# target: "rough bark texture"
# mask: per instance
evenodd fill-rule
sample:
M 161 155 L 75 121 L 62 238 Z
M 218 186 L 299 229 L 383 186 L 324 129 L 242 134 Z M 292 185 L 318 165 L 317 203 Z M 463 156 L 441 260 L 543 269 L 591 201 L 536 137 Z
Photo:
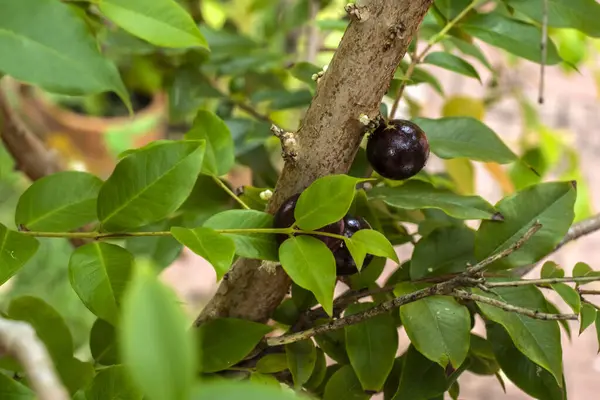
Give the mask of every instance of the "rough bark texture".
M 267 211 L 273 213 L 286 198 L 304 189 L 317 178 L 332 174 L 347 172 L 352 163 L 362 138 L 363 127 L 358 120 L 360 113 L 373 117 L 377 115 L 380 103 L 411 40 L 433 0 L 373 0 L 362 2 L 358 12 L 362 18 L 359 22 L 354 16 L 325 74 L 319 81 L 316 93 L 297 134 L 298 157 L 295 162 L 287 162 L 280 177 Z M 222 317 L 236 317 L 263 322 L 267 320 L 289 290 L 290 280 L 280 266 L 274 272 L 258 268 L 261 262 L 254 260 L 239 260 L 233 266 L 226 279 L 222 281 L 217 292 L 196 320 L 197 326 L 207 319 Z

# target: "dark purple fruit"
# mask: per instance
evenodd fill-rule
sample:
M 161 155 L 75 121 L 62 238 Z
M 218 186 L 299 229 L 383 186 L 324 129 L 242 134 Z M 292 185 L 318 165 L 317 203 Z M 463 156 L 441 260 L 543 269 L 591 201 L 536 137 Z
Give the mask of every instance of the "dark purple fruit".
M 298 193 L 287 199 L 280 207 L 274 217 L 274 228 L 287 228 L 293 225 L 295 221 L 294 212 L 300 193 Z M 325 232 L 340 235 L 344 234 L 344 222 L 343 219 L 319 229 L 317 231 Z M 332 250 L 338 249 L 342 242 L 340 239 L 318 235 L 312 235 L 322 241 Z M 279 234 L 275 236 L 278 243 L 280 245 L 290 236 L 283 234 Z
M 382 123 L 369 137 L 366 149 L 367 158 L 373 169 L 383 177 L 394 180 L 405 180 L 415 175 L 424 168 L 429 156 L 430 150 L 426 135 L 419 126 L 409 121 L 397 119 Z
M 337 276 L 349 275 L 356 274 L 358 270 L 355 262 L 346 246 L 343 242 L 340 247 L 334 251 L 334 256 L 336 263 Z M 363 229 L 372 229 L 369 223 L 362 217 L 355 217 L 349 214 L 344 217 L 344 229 L 343 236 L 350 237 L 356 232 Z M 374 257 L 372 254 L 367 254 L 363 263 L 363 269 L 371 262 Z

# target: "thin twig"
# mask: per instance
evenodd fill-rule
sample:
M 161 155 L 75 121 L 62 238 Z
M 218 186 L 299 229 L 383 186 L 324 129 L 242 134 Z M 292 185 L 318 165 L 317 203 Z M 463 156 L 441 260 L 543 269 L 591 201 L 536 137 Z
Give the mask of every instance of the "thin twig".
M 577 320 L 578 318 L 577 314 L 551 314 L 512 305 L 508 303 L 488 297 L 475 294 L 460 290 L 456 290 L 452 292 L 452 296 L 458 298 L 465 300 L 470 300 L 490 305 L 503 310 L 520 314 L 536 319 L 545 320 Z
M 586 290 L 580 289 L 579 292 L 580 295 L 600 295 L 600 290 Z
M 496 282 L 486 282 L 485 286 L 489 288 L 504 287 L 510 287 L 532 285 L 543 285 L 559 283 L 575 282 L 579 283 L 586 282 L 600 281 L 600 276 L 584 276 L 580 277 L 571 277 L 557 278 L 535 279 L 525 279 L 516 281 Z
M 581 298 L 581 300 L 582 302 L 591 306 L 595 308 L 596 308 L 596 310 L 600 311 L 600 306 L 597 305 L 584 298 Z
M 526 232 L 521 238 L 508 248 L 483 260 L 474 266 L 469 268 L 462 274 L 444 282 L 438 283 L 430 287 L 419 290 L 393 299 L 379 304 L 368 310 L 341 318 L 333 320 L 325 324 L 314 327 L 303 331 L 270 338 L 267 339 L 267 346 L 273 346 L 280 345 L 294 342 L 306 339 L 322 333 L 343 328 L 347 326 L 359 323 L 365 320 L 385 313 L 406 304 L 431 296 L 448 294 L 458 287 L 462 286 L 475 275 L 494 262 L 516 251 L 542 227 L 537 221 Z
M 211 175 L 214 181 L 231 197 L 239 204 L 245 209 L 250 209 L 250 207 L 234 193 L 230 190 L 228 186 L 218 177 L 214 175 Z
M 452 20 L 447 23 L 442 30 L 432 37 L 428 42 L 426 47 L 419 53 L 415 50 L 414 55 L 411 59 L 411 62 L 408 67 L 404 77 L 396 93 L 396 96 L 389 115 L 390 119 L 394 118 L 406 85 L 410 79 L 416 67 L 433 47 L 437 43 L 463 18 L 476 6 L 479 0 L 474 0 Z
M 542 35 L 540 44 L 541 50 L 540 77 L 538 99 L 538 104 L 543 104 L 544 100 L 545 69 L 547 60 L 547 51 L 548 29 L 548 0 L 543 0 L 542 21 Z
M 70 398 L 66 390 L 57 376 L 56 371 L 47 350 L 37 336 L 33 328 L 25 322 L 9 320 L 0 317 L 0 347 L 4 353 L 9 354 L 21 364 L 26 372 L 26 376 L 39 400 L 66 400 Z

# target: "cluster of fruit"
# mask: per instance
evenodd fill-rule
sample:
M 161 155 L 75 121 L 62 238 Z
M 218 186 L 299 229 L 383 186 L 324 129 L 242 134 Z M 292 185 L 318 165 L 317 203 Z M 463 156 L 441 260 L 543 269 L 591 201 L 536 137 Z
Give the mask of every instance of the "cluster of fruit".
M 417 174 L 425 165 L 429 156 L 429 145 L 425 134 L 419 126 L 409 121 L 399 119 L 381 123 L 368 137 L 366 150 L 367 158 L 373 169 L 380 175 L 388 179 L 397 180 L 405 180 Z M 315 235 L 319 240 L 323 241 L 334 254 L 338 276 L 355 274 L 358 270 L 357 266 L 343 240 L 327 236 Z M 343 219 L 317 230 L 350 238 L 356 232 L 363 229 L 372 229 L 370 224 L 362 217 L 347 214 Z M 294 212 L 300 193 L 297 193 L 289 198 L 281 205 L 274 218 L 274 227 L 279 228 L 286 228 L 292 226 L 295 221 Z M 364 260 L 363 267 L 367 267 L 373 258 L 369 253 Z M 280 245 L 287 239 L 287 235 L 278 235 L 277 240 Z

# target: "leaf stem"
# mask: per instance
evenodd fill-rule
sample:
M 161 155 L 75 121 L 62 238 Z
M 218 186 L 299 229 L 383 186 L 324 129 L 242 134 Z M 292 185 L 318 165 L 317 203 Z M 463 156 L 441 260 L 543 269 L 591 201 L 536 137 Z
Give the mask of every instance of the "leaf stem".
M 411 58 L 411 62 L 408 67 L 403 80 L 402 80 L 398 89 L 396 95 L 393 105 L 389 114 L 389 119 L 392 119 L 396 113 L 400 101 L 407 83 L 412 76 L 416 67 L 433 47 L 436 44 L 470 11 L 476 6 L 479 0 L 473 0 L 470 4 L 461 11 L 455 18 L 450 21 L 435 35 L 430 38 L 425 48 L 419 53 L 415 50 L 415 55 Z
M 220 178 L 215 175 L 211 175 L 212 179 L 231 197 L 245 209 L 250 209 L 250 207 L 246 204 L 234 193 L 227 186 Z

